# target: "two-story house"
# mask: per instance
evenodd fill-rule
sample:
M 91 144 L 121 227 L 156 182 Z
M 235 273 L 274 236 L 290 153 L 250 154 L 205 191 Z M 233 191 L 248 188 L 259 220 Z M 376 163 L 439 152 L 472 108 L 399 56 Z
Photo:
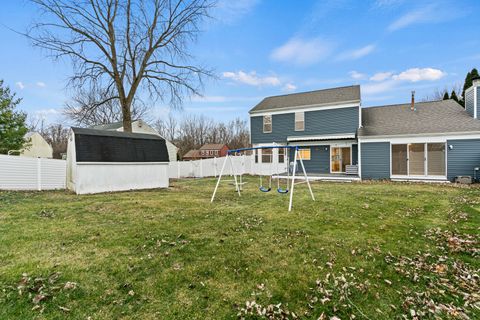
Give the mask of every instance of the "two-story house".
M 425 102 L 415 103 L 413 95 L 411 103 L 374 107 L 361 107 L 361 99 L 360 86 L 351 86 L 284 95 L 265 98 L 250 111 L 251 144 L 255 147 L 277 145 L 298 146 L 307 171 L 312 178 L 325 179 L 346 179 L 351 180 L 368 179 L 417 180 L 429 180 L 452 181 L 458 176 L 480 177 L 480 79 L 475 79 L 472 87 L 466 91 L 466 109 L 453 100 Z M 255 158 L 258 163 L 284 162 L 284 149 L 259 149 Z

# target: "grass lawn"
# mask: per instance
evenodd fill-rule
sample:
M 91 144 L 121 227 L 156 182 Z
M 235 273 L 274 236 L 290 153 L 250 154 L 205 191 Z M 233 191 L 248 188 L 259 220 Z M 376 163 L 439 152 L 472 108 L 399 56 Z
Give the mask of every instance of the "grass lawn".
M 271 318 L 356 319 L 425 318 L 480 318 L 479 242 L 480 226 L 480 188 L 429 184 L 371 183 L 313 183 L 316 202 L 311 202 L 305 185 L 299 185 L 295 192 L 294 211 L 287 212 L 288 195 L 258 192 L 256 179 L 248 178 L 244 194 L 240 199 L 226 182 L 220 187 L 216 203 L 209 203 L 215 179 L 173 181 L 171 189 L 78 196 L 65 192 L 0 192 L 0 319 L 191 319 L 260 318 L 259 313 Z

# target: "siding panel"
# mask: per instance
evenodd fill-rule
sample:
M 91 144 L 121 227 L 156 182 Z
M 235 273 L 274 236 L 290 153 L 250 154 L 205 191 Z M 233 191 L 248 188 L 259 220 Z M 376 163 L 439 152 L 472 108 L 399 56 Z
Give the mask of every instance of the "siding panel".
M 453 149 L 448 149 L 448 155 L 447 153 L 448 161 L 448 166 L 447 170 L 448 179 L 452 181 L 457 176 L 473 176 L 474 172 L 474 167 L 480 167 L 480 139 L 471 140 L 448 140 L 447 145 L 452 145 Z
M 361 148 L 361 161 L 362 179 L 390 179 L 390 142 L 379 142 L 377 143 L 362 143 Z
M 316 146 L 298 147 L 301 148 L 310 148 L 311 152 L 311 159 L 303 161 L 307 173 L 319 173 L 326 174 L 330 173 L 330 146 L 326 145 L 321 146 Z M 290 161 L 294 161 L 294 151 L 293 148 L 290 152 Z M 298 163 L 297 173 L 301 173 L 302 171 L 300 163 Z
M 465 108 L 469 115 L 473 117 L 474 115 L 474 90 L 471 90 L 465 93 Z
M 480 87 L 476 87 L 477 93 L 476 91 L 477 97 L 477 119 L 479 119 L 480 121 Z
M 294 125 L 295 117 L 294 113 L 282 114 L 276 114 L 272 115 L 272 133 L 263 133 L 263 116 L 254 116 L 250 117 L 251 139 L 252 143 L 286 142 L 288 136 L 320 135 L 346 133 L 354 133 L 358 129 L 359 107 L 324 110 L 312 111 L 305 112 L 305 131 L 294 131 Z

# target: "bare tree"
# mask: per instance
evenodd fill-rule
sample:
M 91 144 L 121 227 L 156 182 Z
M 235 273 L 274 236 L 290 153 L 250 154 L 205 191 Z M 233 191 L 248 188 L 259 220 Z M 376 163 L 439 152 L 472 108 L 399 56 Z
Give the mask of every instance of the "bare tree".
M 434 101 L 443 100 L 444 96 L 446 93 L 450 96 L 452 92 L 455 92 L 457 96 L 461 95 L 462 89 L 462 88 L 461 84 L 457 83 L 453 85 L 452 85 L 450 89 L 446 86 L 442 90 L 438 89 L 439 88 L 434 89 L 433 93 L 425 96 L 425 97 L 420 100 L 424 102 L 429 101 Z
M 186 95 L 200 94 L 203 77 L 213 75 L 208 69 L 190 64 L 192 58 L 188 51 L 188 44 L 198 36 L 200 24 L 207 18 L 214 4 L 211 0 L 30 0 L 42 10 L 42 22 L 34 23 L 26 34 L 34 46 L 46 49 L 54 59 L 69 57 L 73 61 L 74 73 L 69 82 L 75 87 L 81 88 L 87 85 L 99 86 L 109 92 L 113 89 L 114 95 L 106 97 L 105 102 L 117 99 L 121 107 L 124 130 L 131 132 L 132 114 L 131 109 L 133 101 L 143 87 L 152 99 L 169 100 L 172 106 L 179 106 Z
M 179 131 L 178 133 L 179 128 L 177 119 L 175 117 L 171 112 L 165 120 L 161 119 L 157 119 L 153 124 L 154 127 L 160 135 L 166 139 L 171 141 L 175 141 L 176 140 L 178 136 Z
M 66 104 L 63 110 L 63 114 L 77 126 L 91 126 L 122 121 L 122 109 L 117 99 L 108 99 L 112 94 L 98 88 L 91 88 L 89 89 L 79 89 L 75 96 L 68 102 Z M 147 122 L 149 121 L 149 109 L 145 103 L 138 99 L 134 99 L 131 108 L 132 120 L 141 119 Z

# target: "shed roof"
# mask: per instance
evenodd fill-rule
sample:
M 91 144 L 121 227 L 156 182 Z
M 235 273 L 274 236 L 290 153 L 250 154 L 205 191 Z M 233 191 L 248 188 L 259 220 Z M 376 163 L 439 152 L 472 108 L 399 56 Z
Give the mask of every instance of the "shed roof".
M 201 157 L 200 154 L 199 150 L 193 149 L 191 150 L 190 150 L 182 157 L 185 158 L 197 158 Z
M 358 130 L 358 137 L 397 135 L 424 134 L 452 133 L 465 132 L 480 132 L 480 121 L 473 118 L 466 112 L 464 108 L 455 101 L 451 100 L 446 100 L 414 103 L 416 111 L 411 111 L 411 103 L 362 108 L 362 121 L 363 127 Z
M 273 110 L 314 105 L 336 105 L 346 103 L 360 103 L 360 85 L 351 85 L 353 86 L 338 87 L 307 92 L 297 93 L 275 96 L 268 97 L 264 99 L 248 112 L 255 113 L 265 111 Z
M 75 138 L 76 162 L 168 162 L 169 158 L 165 140 L 157 135 L 102 130 L 82 128 L 72 128 Z

